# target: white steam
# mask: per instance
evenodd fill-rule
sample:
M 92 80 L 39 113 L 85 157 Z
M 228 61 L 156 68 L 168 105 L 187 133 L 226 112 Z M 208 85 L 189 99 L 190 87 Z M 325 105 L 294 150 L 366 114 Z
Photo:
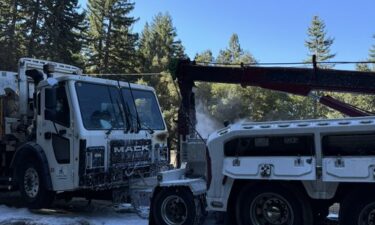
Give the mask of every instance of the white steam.
M 252 122 L 251 120 L 247 119 L 239 119 L 235 120 L 233 124 L 241 124 L 245 123 Z
M 207 138 L 211 133 L 223 127 L 223 125 L 221 124 L 209 115 L 208 111 L 200 101 L 199 101 L 196 107 L 196 118 L 197 120 L 196 129 L 203 138 Z

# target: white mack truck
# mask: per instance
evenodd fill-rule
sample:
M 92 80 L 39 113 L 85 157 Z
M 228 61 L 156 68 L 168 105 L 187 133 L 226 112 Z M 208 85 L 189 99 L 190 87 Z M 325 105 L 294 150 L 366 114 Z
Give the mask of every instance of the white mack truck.
M 141 180 L 143 185 L 146 180 L 168 165 L 169 159 L 167 144 L 167 129 L 153 88 L 142 85 L 83 76 L 80 69 L 69 65 L 34 59 L 23 58 L 19 60 L 19 68 L 17 73 L 13 72 L 0 71 L 0 191 L 20 190 L 26 205 L 31 208 L 47 207 L 55 197 L 69 198 L 79 196 L 91 199 L 111 199 L 116 202 L 128 201 L 130 193 L 130 186 Z
M 327 216 L 332 203 L 340 203 L 339 221 L 340 225 L 375 225 L 375 117 L 370 113 L 336 100 L 329 96 L 314 96 L 315 100 L 352 117 L 330 120 L 311 120 L 252 123 L 248 122 L 229 125 L 211 134 L 207 140 L 200 140 L 195 133 L 195 113 L 193 85 L 195 81 L 240 84 L 244 86 L 254 86 L 306 96 L 311 95 L 312 90 L 319 90 L 375 94 L 375 73 L 319 69 L 314 62 L 314 68 L 298 68 L 276 67 L 199 65 L 189 61 L 179 61 L 174 72 L 177 78 L 182 98 L 182 103 L 179 113 L 180 152 L 181 168 L 159 173 L 158 178 L 158 185 L 154 188 L 149 223 L 159 225 L 190 225 L 202 223 L 206 211 L 225 212 L 227 224 L 250 225 L 307 225 L 320 224 Z

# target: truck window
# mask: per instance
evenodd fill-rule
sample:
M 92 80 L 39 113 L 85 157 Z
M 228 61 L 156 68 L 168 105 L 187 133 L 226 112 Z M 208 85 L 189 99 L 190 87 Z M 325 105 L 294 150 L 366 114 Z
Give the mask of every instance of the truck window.
M 56 118 L 54 122 L 55 122 L 62 125 L 66 127 L 70 127 L 70 110 L 67 96 L 65 88 L 65 85 L 60 85 L 57 89 L 56 96 L 57 100 L 56 109 L 55 107 L 56 113 Z
M 136 121 L 137 113 L 140 121 L 141 129 L 148 129 L 150 128 L 154 130 L 164 130 L 165 128 L 162 115 L 159 107 L 157 102 L 155 94 L 151 91 L 147 90 L 132 89 L 132 94 L 127 87 L 122 89 L 125 103 L 129 106 L 130 112 L 132 115 L 133 121 Z M 134 103 L 132 96 L 134 97 Z M 136 106 L 136 111 L 135 109 Z
M 125 124 L 121 112 L 121 100 L 120 93 L 117 87 L 113 86 L 99 84 L 95 84 L 82 82 L 76 82 L 76 89 L 82 118 L 84 127 L 89 130 L 116 129 L 123 129 Z

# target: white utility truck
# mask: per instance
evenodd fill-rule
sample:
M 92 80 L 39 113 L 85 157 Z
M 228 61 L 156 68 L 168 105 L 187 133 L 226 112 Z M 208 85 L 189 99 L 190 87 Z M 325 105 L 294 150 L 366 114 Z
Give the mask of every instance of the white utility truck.
M 283 121 L 258 123 L 247 122 L 229 125 L 211 134 L 207 140 L 200 140 L 195 134 L 195 117 L 194 94 L 193 89 L 195 81 L 240 84 L 244 86 L 254 86 L 306 96 L 311 95 L 312 90 L 321 90 L 375 94 L 375 73 L 319 69 L 314 62 L 314 68 L 297 68 L 275 67 L 200 65 L 189 61 L 181 61 L 174 66 L 182 98 L 182 104 L 179 114 L 180 151 L 181 168 L 159 173 L 158 184 L 154 190 L 151 207 L 150 224 L 165 225 L 192 225 L 201 223 L 206 211 L 226 212 L 227 224 L 250 225 L 306 225 L 319 224 L 327 217 L 329 207 L 334 203 L 340 203 L 339 221 L 341 225 L 375 225 L 375 117 L 370 113 L 336 100 L 328 96 L 313 96 L 321 103 L 350 116 L 341 119 L 321 120 Z
M 167 129 L 153 88 L 142 85 L 83 76 L 79 68 L 64 64 L 34 59 L 24 58 L 19 60 L 18 72 L 0 71 L 0 191 L 19 189 L 28 207 L 35 208 L 46 207 L 57 197 L 69 198 L 79 196 L 91 199 L 111 199 L 116 202 L 129 200 L 130 192 L 129 187 L 134 183 L 140 182 L 145 185 L 147 178 L 152 177 L 163 168 L 168 167 Z

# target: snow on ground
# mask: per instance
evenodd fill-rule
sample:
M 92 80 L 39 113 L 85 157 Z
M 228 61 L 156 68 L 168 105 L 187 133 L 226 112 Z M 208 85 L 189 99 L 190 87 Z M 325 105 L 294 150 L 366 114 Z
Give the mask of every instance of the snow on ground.
M 98 212 L 94 212 L 90 214 L 86 213 L 82 215 L 78 214 L 64 214 L 58 215 L 49 214 L 49 215 L 33 213 L 24 208 L 20 209 L 11 208 L 4 206 L 0 206 L 0 225 L 67 225 L 106 225 L 104 224 L 113 225 L 133 225 L 135 224 L 140 225 L 144 225 L 148 224 L 148 221 L 139 217 L 135 214 L 124 213 Z
M 136 225 L 148 225 L 148 220 L 140 217 L 135 213 L 131 211 L 129 207 L 117 208 L 113 207 L 107 203 L 105 203 L 98 201 L 94 201 L 89 205 L 87 205 L 87 201 L 78 201 L 71 204 L 58 205 L 54 207 L 54 209 L 31 211 L 24 208 L 18 208 L 2 205 L 0 205 L 0 225 Z

